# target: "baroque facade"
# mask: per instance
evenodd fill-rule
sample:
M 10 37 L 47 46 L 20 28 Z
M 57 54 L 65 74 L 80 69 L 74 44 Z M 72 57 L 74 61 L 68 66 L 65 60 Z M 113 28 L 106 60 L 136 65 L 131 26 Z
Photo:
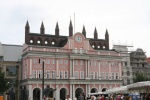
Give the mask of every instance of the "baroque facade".
M 70 20 L 69 29 L 69 36 L 61 36 L 59 33 L 59 26 L 57 21 L 54 35 L 45 34 L 45 30 L 43 22 L 41 23 L 40 33 L 31 33 L 30 28 L 28 20 L 25 27 L 25 42 L 23 46 L 22 63 L 22 85 L 26 85 L 29 91 L 29 99 L 34 100 L 38 99 L 42 100 L 42 72 L 43 74 L 42 66 L 44 66 L 44 89 L 48 84 L 51 89 L 57 89 L 50 96 L 58 100 L 64 100 L 65 96 L 68 95 L 72 98 L 78 97 L 80 93 L 84 93 L 87 97 L 87 93 L 91 93 L 103 91 L 116 87 L 122 86 L 122 69 L 121 63 L 122 59 L 121 54 L 117 52 L 109 49 L 109 35 L 107 29 L 105 35 L 105 39 L 98 39 L 97 29 L 95 27 L 94 34 L 94 38 L 86 38 L 86 31 L 84 25 L 82 33 L 78 32 L 78 33 L 73 34 L 73 28 L 72 23 Z

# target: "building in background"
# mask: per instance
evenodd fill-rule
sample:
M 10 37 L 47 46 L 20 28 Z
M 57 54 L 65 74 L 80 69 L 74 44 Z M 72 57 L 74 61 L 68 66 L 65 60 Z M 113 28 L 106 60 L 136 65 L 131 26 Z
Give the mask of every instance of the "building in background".
M 18 82 L 19 85 L 19 81 L 21 80 L 21 61 L 22 47 L 24 47 L 20 45 L 16 45 L 2 44 L 0 42 L 0 67 L 1 67 L 3 72 L 5 72 L 5 77 L 8 81 L 8 83 L 10 86 L 10 88 L 12 88 L 16 91 L 15 89 L 17 89 L 15 88 L 19 86 L 16 86 L 16 80 L 17 78 Z M 19 66 L 18 68 L 17 70 L 17 66 Z
M 113 49 L 114 49 L 119 52 L 120 52 L 121 56 L 123 57 L 122 62 L 122 73 L 123 85 L 127 85 L 133 83 L 132 68 L 132 66 L 130 64 L 130 54 L 128 48 L 133 46 L 121 45 L 113 45 Z
M 130 57 L 131 63 L 133 74 L 133 81 L 135 77 L 136 79 L 136 75 L 139 73 L 143 73 L 142 74 L 149 79 L 147 80 L 150 80 L 150 68 L 147 61 L 147 58 L 144 51 L 140 48 L 137 49 L 137 50 L 130 53 Z
M 59 32 L 59 27 L 57 22 L 54 35 L 45 34 L 45 30 L 43 22 L 41 23 L 40 33 L 31 33 L 29 24 L 27 21 L 25 28 L 25 44 L 23 45 L 22 62 L 22 85 L 26 85 L 29 90 L 29 99 L 33 100 L 38 99 L 42 100 L 42 64 L 44 61 L 44 87 L 49 85 L 51 89 L 56 89 L 52 95 L 49 95 L 57 100 L 64 99 L 68 94 L 71 98 L 78 97 L 80 93 L 84 93 L 86 95 L 89 93 L 93 93 L 101 91 L 105 91 L 106 89 L 110 89 L 114 87 L 120 87 L 122 84 L 122 68 L 121 63 L 122 59 L 121 54 L 117 52 L 109 49 L 109 35 L 107 29 L 105 35 L 105 39 L 98 39 L 98 33 L 95 27 L 94 34 L 94 38 L 86 38 L 86 31 L 84 26 L 82 33 L 77 33 L 73 34 L 73 28 L 72 23 L 70 20 L 69 31 L 69 36 L 61 36 Z

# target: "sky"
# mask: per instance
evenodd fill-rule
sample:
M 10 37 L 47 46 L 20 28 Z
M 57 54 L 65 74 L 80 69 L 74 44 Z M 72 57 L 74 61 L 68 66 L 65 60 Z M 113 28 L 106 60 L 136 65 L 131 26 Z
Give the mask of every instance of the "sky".
M 69 32 L 68 30 L 70 19 L 72 20 L 75 34 L 77 32 L 82 32 L 83 25 L 85 25 L 86 33 L 88 38 L 92 38 L 94 37 L 93 33 L 96 26 L 98 34 L 98 39 L 104 39 L 106 29 L 108 30 L 110 39 L 110 50 L 114 44 L 133 46 L 128 49 L 132 51 L 138 49 L 136 48 L 141 48 L 145 51 L 147 56 L 150 57 L 150 44 L 149 46 L 150 41 L 149 36 L 150 38 L 150 0 L 0 0 L 0 42 L 3 44 L 13 44 L 20 45 L 24 44 L 25 38 L 24 39 L 25 34 L 25 30 L 24 30 L 27 19 L 29 22 L 30 28 L 30 32 L 36 33 L 40 33 L 40 27 L 43 20 L 45 28 L 45 34 L 55 34 L 55 30 L 56 22 L 58 22 L 60 31 L 60 35 L 68 36 Z

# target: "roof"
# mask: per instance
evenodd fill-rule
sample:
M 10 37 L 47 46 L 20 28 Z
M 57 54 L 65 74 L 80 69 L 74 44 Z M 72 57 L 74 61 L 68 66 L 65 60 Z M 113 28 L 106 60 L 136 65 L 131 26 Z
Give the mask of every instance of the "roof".
M 2 44 L 3 48 L 3 51 L 4 61 L 19 61 L 17 60 L 21 59 L 21 57 L 23 46 L 19 45 L 14 45 Z
M 147 62 L 150 62 L 150 57 L 148 57 L 147 60 Z

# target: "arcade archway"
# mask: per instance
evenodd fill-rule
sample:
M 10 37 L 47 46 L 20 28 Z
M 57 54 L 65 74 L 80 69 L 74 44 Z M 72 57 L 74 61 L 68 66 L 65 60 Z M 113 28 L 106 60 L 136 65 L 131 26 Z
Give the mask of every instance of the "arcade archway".
M 92 88 L 91 91 L 91 93 L 97 93 L 99 91 L 95 88 Z
M 39 88 L 35 88 L 33 91 L 33 100 L 40 100 L 40 89 Z
M 67 89 L 66 88 L 62 88 L 60 91 L 60 100 L 65 100 L 67 92 Z
M 83 89 L 81 88 L 77 88 L 75 92 L 75 95 L 77 99 L 80 95 L 81 94 L 83 93 Z
M 103 87 L 102 92 L 104 92 L 109 89 L 106 88 L 104 88 Z

